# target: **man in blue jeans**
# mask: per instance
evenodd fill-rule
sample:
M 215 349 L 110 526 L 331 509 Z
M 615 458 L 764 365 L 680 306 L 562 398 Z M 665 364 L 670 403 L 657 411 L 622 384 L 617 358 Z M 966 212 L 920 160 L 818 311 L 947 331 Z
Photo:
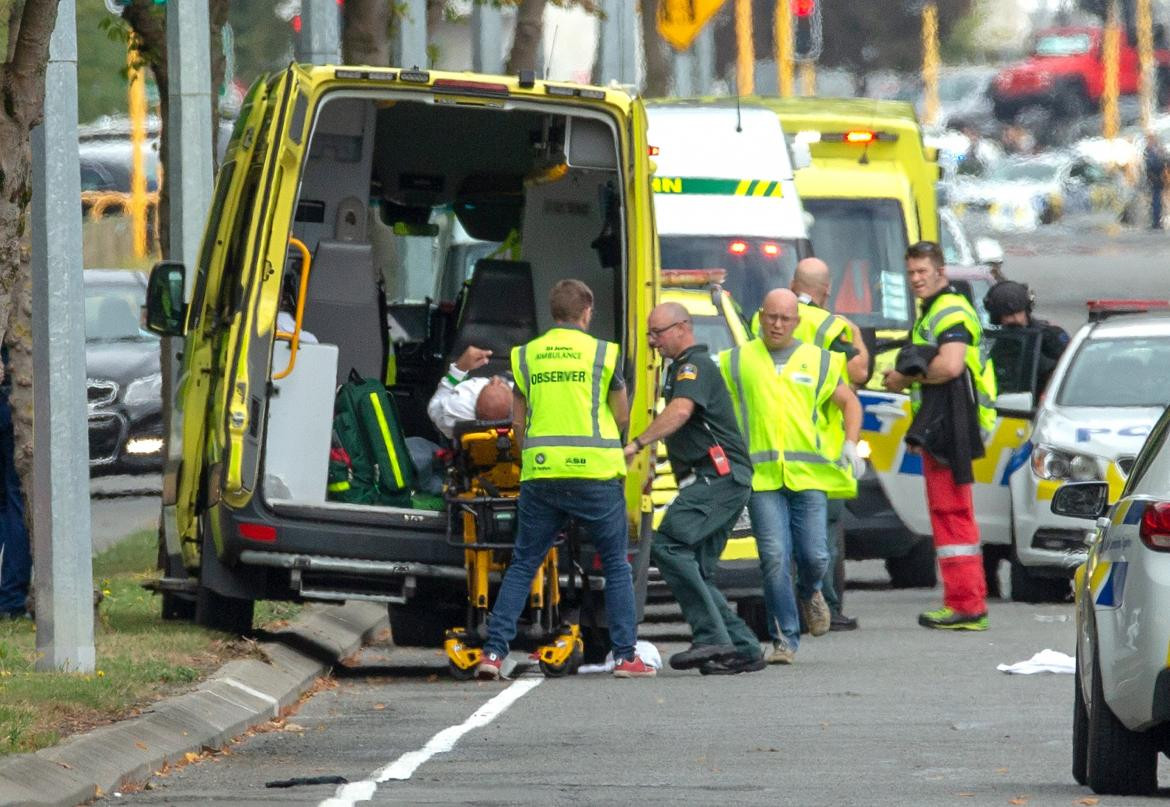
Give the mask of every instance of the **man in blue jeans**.
M 626 466 L 621 436 L 628 423 L 628 401 L 619 365 L 619 345 L 593 338 L 586 333 L 593 315 L 593 294 L 583 282 L 562 279 L 549 294 L 554 326 L 541 336 L 513 350 L 511 360 L 514 379 L 513 434 L 522 451 L 516 542 L 488 622 L 488 634 L 476 672 L 479 679 L 498 679 L 534 576 L 558 533 L 572 517 L 587 530 L 600 557 L 606 582 L 605 602 L 617 678 L 652 677 L 657 672 L 636 655 L 636 611 L 631 570 L 628 560 L 628 527 L 624 491 Z
M 777 289 L 766 295 L 760 313 L 760 337 L 721 354 L 720 363 L 753 464 L 752 492 L 748 506 L 760 558 L 773 648 L 768 663 L 792 664 L 799 642 L 801 615 L 815 637 L 829 631 L 831 614 L 820 589 L 830 557 L 827 536 L 827 493 L 851 467 L 855 474 L 861 463 L 855 450 L 862 418 L 861 405 L 845 378 L 845 356 L 795 339 L 793 333 L 799 323 L 798 298 L 789 289 Z M 833 457 L 825 444 L 825 423 L 832 407 L 840 408 L 846 440 Z M 795 558 L 799 581 L 794 588 L 791 565 Z

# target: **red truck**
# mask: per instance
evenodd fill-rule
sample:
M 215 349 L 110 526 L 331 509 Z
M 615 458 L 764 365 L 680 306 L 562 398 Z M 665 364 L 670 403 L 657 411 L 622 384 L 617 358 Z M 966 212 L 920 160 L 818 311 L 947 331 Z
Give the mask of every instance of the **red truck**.
M 1062 117 L 1073 117 L 1098 107 L 1104 88 L 1104 64 L 1102 58 L 1103 29 L 1099 27 L 1061 27 L 1043 30 L 1037 33 L 1031 55 L 1025 61 L 1004 68 L 994 77 L 990 90 L 996 118 L 1007 123 L 1022 109 L 1029 106 L 1041 106 Z M 1137 49 L 1123 34 L 1120 49 L 1120 93 L 1133 94 L 1138 93 L 1140 72 Z M 1170 91 L 1170 50 L 1161 48 L 1155 51 L 1158 105 L 1163 106 Z

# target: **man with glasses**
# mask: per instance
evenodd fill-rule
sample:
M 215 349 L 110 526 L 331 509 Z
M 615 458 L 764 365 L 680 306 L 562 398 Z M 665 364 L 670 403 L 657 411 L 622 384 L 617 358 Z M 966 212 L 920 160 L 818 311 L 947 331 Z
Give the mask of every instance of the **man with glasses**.
M 972 494 L 972 462 L 983 455 L 982 437 L 994 430 L 996 414 L 992 407 L 996 391 L 994 376 L 981 354 L 982 331 L 978 317 L 968 300 L 951 286 L 945 274 L 942 249 L 933 242 L 926 241 L 911 245 L 906 254 L 907 275 L 912 292 L 920 300 L 920 312 L 911 334 L 912 347 L 929 349 L 933 357 L 922 356 L 918 361 L 925 362 L 925 372 L 910 376 L 896 369 L 884 371 L 884 388 L 894 392 L 910 391 L 912 411 L 924 417 L 930 412 L 932 430 L 943 436 L 940 449 L 925 450 L 910 444 L 906 450 L 922 455 L 927 500 L 943 587 L 943 607 L 919 614 L 919 625 L 934 629 L 979 631 L 987 630 L 986 588 L 978 527 L 974 518 Z M 924 393 L 939 402 L 938 394 L 952 393 L 939 407 L 923 406 Z
M 762 670 L 765 665 L 755 634 L 730 607 L 715 583 L 717 564 L 734 525 L 749 500 L 752 471 L 727 391 L 705 345 L 696 344 L 691 317 L 682 305 L 671 301 L 655 307 L 648 320 L 648 342 L 670 363 L 662 391 L 667 405 L 654 421 L 625 447 L 627 463 L 640 451 L 663 439 L 680 489 L 654 536 L 651 556 L 673 593 L 692 631 L 692 646 L 670 657 L 670 667 L 680 670 L 698 668 L 703 675 L 725 675 Z
M 773 647 L 767 663 L 792 664 L 798 647 L 801 615 L 815 637 L 829 631 L 831 615 L 821 590 L 829 559 L 827 535 L 827 491 L 837 484 L 850 459 L 824 439 L 822 421 L 840 414 L 846 441 L 856 444 L 862 419 L 861 403 L 846 381 L 845 356 L 795 339 L 794 334 L 799 322 L 798 299 L 790 289 L 777 289 L 766 295 L 760 313 L 761 337 L 720 354 L 720 365 L 753 466 L 752 491 L 748 506 L 760 558 Z M 798 581 L 794 592 L 792 558 L 798 566 Z

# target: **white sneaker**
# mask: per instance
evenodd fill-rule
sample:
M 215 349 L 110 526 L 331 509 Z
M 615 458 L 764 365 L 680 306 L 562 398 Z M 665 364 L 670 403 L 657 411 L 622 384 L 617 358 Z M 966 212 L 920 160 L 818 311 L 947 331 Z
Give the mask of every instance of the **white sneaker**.
M 795 652 L 784 641 L 774 641 L 772 650 L 768 655 L 766 660 L 768 664 L 778 664 L 789 665 L 794 663 L 795 657 Z

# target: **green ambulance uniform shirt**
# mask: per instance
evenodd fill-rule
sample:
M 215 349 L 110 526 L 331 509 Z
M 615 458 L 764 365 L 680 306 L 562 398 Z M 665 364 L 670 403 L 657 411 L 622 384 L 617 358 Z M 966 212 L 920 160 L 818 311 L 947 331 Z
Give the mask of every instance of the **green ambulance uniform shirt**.
M 716 364 L 710 356 L 706 345 L 694 345 L 676 358 L 668 369 L 663 392 L 667 404 L 676 397 L 688 398 L 696 407 L 690 419 L 676 432 L 665 439 L 669 461 L 677 479 L 681 479 L 693 472 L 712 477 L 717 476 L 708 452 L 716 442 L 722 447 L 731 465 L 731 477 L 740 484 L 750 486 L 752 478 L 752 469 L 735 416 L 730 396 Z

